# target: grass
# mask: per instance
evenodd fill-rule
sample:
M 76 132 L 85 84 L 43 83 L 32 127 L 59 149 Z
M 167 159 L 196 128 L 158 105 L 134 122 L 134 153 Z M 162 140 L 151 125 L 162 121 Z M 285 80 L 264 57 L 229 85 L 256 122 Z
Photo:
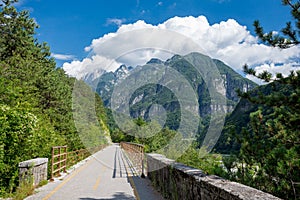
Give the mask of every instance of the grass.
M 16 191 L 13 197 L 13 200 L 22 200 L 27 197 L 33 194 L 36 187 L 33 186 L 33 181 L 31 180 L 32 181 L 27 181 L 20 184 L 20 185 L 16 190 Z M 48 180 L 42 180 L 38 185 L 37 187 L 41 187 L 47 184 L 48 184 Z
M 16 190 L 15 194 L 13 198 L 15 200 L 22 200 L 28 196 L 32 195 L 34 192 L 35 187 L 33 185 L 33 181 L 26 181 L 20 184 L 20 185 Z
M 42 180 L 38 185 L 38 187 L 41 187 L 48 184 L 48 180 Z

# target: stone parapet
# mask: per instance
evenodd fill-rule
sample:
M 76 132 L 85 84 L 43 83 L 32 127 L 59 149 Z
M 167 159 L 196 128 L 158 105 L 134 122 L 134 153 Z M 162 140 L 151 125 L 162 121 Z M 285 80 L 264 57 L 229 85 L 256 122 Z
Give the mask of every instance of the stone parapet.
M 207 175 L 201 170 L 178 163 L 159 154 L 147 154 L 147 174 L 153 185 L 158 190 L 159 190 L 166 199 L 174 199 L 179 200 L 183 199 L 188 200 L 211 200 L 215 199 L 222 200 L 277 200 L 281 199 L 261 191 L 242 184 L 223 179 L 217 176 Z
M 33 181 L 33 185 L 36 186 L 42 181 L 47 179 L 48 159 L 49 158 L 38 158 L 34 159 L 25 161 L 19 163 L 19 177 L 20 183 L 24 182 L 25 181 Z

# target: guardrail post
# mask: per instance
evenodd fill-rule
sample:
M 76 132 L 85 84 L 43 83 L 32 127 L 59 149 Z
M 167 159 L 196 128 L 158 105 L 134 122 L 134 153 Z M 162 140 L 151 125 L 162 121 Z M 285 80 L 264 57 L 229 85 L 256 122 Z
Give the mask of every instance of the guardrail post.
M 142 161 L 142 171 L 141 178 L 145 178 L 144 169 L 144 148 L 141 148 L 141 155 L 142 159 L 141 157 Z
M 54 179 L 53 175 L 54 167 L 54 152 L 55 150 L 53 146 L 52 148 L 52 152 L 51 165 L 51 177 L 50 181 L 53 181 Z
M 66 171 L 67 168 L 67 156 L 68 158 L 67 154 L 68 156 L 67 150 L 67 146 L 65 146 L 65 165 L 64 163 L 65 168 L 64 171 L 66 174 L 67 170 Z
M 58 150 L 58 167 L 59 171 L 58 172 L 58 176 L 62 176 L 60 175 L 61 163 L 61 147 L 59 147 Z

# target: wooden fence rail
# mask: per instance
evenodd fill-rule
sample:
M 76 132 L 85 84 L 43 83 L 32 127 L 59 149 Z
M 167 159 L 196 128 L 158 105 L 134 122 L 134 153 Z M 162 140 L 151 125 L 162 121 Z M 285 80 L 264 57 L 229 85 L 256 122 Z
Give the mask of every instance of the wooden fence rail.
M 120 144 L 121 148 L 125 150 L 129 158 L 138 172 L 140 173 L 142 178 L 146 177 L 145 176 L 145 170 L 144 170 L 146 162 L 145 161 L 144 150 L 144 146 L 140 144 L 125 142 L 121 142 Z
M 68 168 L 72 166 L 82 160 L 86 158 L 91 155 L 91 152 L 89 150 L 85 149 L 81 149 L 79 150 L 68 152 L 68 157 L 67 168 Z
M 66 169 L 70 167 L 94 153 L 98 151 L 99 151 L 107 146 L 108 145 L 104 144 L 97 147 L 82 149 L 74 151 L 68 152 L 67 150 L 67 146 L 58 146 L 52 147 L 52 153 L 51 172 L 51 179 L 49 180 L 53 180 L 55 176 L 60 176 L 61 171 L 66 172 Z
M 51 179 L 52 181 L 55 175 L 60 175 L 60 173 L 61 171 L 66 172 L 67 160 L 67 146 L 54 146 L 56 147 L 52 147 L 52 151 L 51 174 Z

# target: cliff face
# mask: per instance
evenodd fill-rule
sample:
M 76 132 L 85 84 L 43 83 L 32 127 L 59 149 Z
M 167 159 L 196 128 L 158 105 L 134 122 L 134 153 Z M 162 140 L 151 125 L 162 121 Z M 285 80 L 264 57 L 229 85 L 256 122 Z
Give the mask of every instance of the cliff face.
M 231 112 L 239 100 L 236 91 L 238 89 L 245 91 L 252 89 L 258 85 L 243 77 L 219 60 L 212 59 L 207 56 L 197 53 L 192 53 L 185 56 L 176 55 L 164 62 L 157 59 L 152 59 L 144 66 L 138 67 L 166 66 L 176 70 L 191 86 L 198 99 L 198 108 L 191 106 L 188 109 L 194 114 L 198 114 L 201 118 L 208 116 L 213 112 L 217 111 L 224 112 Z M 140 117 L 148 119 L 151 106 L 158 103 L 161 107 L 155 109 L 165 109 L 167 113 L 167 120 L 165 125 L 173 129 L 177 128 L 180 121 L 180 104 L 175 94 L 168 88 L 159 84 L 147 84 L 137 89 L 132 95 L 129 102 L 130 110 L 130 115 L 135 118 Z M 122 82 L 128 75 L 136 76 L 137 79 L 141 77 L 147 77 L 149 72 L 144 71 L 142 75 L 133 73 L 134 68 L 123 65 L 114 72 L 104 73 L 99 79 L 96 90 L 103 100 L 106 106 L 110 106 L 110 99 L 115 85 Z M 184 94 L 187 90 L 183 85 L 178 88 L 179 92 Z M 169 78 L 166 72 L 161 78 L 161 80 Z M 218 76 L 214 74 L 219 73 Z
M 227 99 L 227 103 L 228 104 L 224 105 L 215 104 L 211 102 L 204 102 L 200 101 L 200 102 L 202 106 L 200 106 L 200 115 L 203 116 L 209 114 L 214 111 L 231 112 L 232 112 L 235 106 L 239 100 L 239 98 L 236 91 L 238 89 L 245 92 L 249 91 L 256 87 L 257 85 L 251 81 L 240 76 L 241 75 L 232 74 L 232 72 L 228 71 L 224 71 L 221 75 L 222 79 L 217 79 L 213 81 L 215 89 L 216 89 L 218 93 L 226 97 Z M 200 84 L 199 87 L 198 96 L 199 94 L 200 99 L 207 99 L 206 95 L 210 95 L 205 91 L 207 87 L 205 84 Z M 219 68 L 221 67 L 217 65 L 218 69 Z M 210 106 L 206 105 L 209 104 Z
M 241 133 L 243 128 L 247 128 L 249 126 L 250 118 L 250 114 L 256 111 L 261 107 L 263 115 L 268 115 L 273 108 L 265 105 L 254 104 L 250 102 L 246 99 L 241 99 L 238 103 L 234 108 L 234 109 L 226 118 L 222 132 L 222 133 L 215 147 L 215 150 L 223 154 L 229 154 L 240 149 L 240 144 L 233 139 L 232 138 L 232 132 L 239 134 Z M 285 95 L 289 95 L 289 94 L 293 93 L 294 89 L 288 85 L 288 86 L 283 84 L 279 84 L 275 82 L 271 82 L 271 83 L 264 85 L 259 86 L 250 91 L 250 96 L 257 98 L 259 95 L 261 93 L 266 96 L 270 95 L 271 93 L 275 93 L 279 92 Z

